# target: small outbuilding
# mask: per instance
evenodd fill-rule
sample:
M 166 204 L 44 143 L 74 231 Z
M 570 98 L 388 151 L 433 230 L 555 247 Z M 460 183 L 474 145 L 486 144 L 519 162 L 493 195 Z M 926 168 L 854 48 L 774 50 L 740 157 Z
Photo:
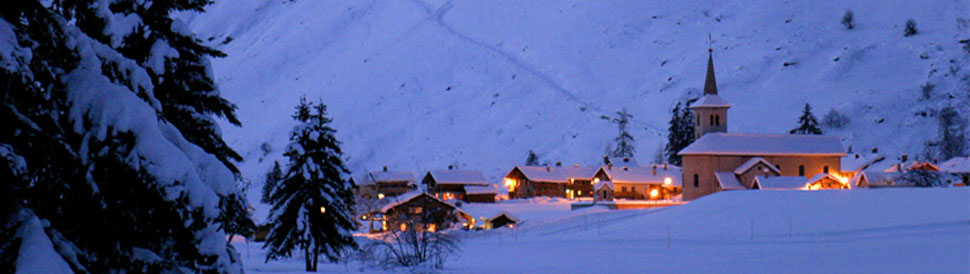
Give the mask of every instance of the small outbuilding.
M 517 217 L 506 211 L 502 211 L 487 219 L 484 227 L 486 229 L 493 229 L 503 227 L 509 227 L 511 228 L 519 224 L 520 224 L 521 220 Z
M 594 194 L 595 192 L 594 199 L 596 201 L 614 201 L 614 187 L 612 181 L 598 181 L 594 186 Z
M 368 199 L 382 199 L 386 197 L 392 197 L 400 195 L 416 189 L 415 177 L 410 171 L 389 171 L 385 166 L 382 171 L 365 173 L 364 175 L 354 180 L 356 193 L 358 197 Z
M 484 186 L 472 185 L 464 185 L 465 193 L 465 201 L 473 203 L 494 203 L 498 194 L 497 187 L 493 185 Z

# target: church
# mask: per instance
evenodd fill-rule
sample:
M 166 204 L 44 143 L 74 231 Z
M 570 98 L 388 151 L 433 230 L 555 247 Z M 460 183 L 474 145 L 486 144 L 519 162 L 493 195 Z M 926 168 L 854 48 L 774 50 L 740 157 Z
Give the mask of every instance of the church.
M 848 188 L 847 179 L 840 177 L 841 157 L 847 155 L 838 136 L 730 133 L 728 133 L 728 110 L 731 106 L 727 101 L 718 96 L 712 52 L 710 48 L 703 96 L 691 108 L 695 118 L 695 141 L 677 153 L 682 157 L 683 185 L 683 200 L 693 200 L 718 191 L 748 189 L 800 189 L 811 190 L 829 188 Z M 779 182 L 773 186 L 768 186 L 773 182 Z

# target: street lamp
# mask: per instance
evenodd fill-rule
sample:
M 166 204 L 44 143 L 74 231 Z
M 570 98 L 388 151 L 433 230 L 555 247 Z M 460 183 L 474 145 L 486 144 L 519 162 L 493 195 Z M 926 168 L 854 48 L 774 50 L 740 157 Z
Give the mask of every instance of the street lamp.
M 320 210 L 321 214 L 325 214 L 326 212 L 326 208 L 322 206 L 321 205 Z

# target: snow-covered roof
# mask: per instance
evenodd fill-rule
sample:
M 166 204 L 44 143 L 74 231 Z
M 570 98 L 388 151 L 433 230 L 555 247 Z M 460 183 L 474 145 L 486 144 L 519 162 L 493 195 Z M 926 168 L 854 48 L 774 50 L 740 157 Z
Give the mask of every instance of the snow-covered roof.
M 497 187 L 493 185 L 484 186 L 476 185 L 466 185 L 462 187 L 464 187 L 466 194 L 497 194 L 498 192 Z
M 730 107 L 729 103 L 717 95 L 715 94 L 709 94 L 702 97 L 695 103 L 690 106 L 690 108 L 711 107 L 721 107 L 725 108 Z
M 770 177 L 756 176 L 754 181 L 757 185 L 759 189 L 777 190 L 782 189 L 802 189 L 809 183 L 804 177 L 798 176 L 776 176 Z
M 856 173 L 853 177 L 849 179 L 848 184 L 849 188 L 850 188 L 860 187 L 860 183 L 864 178 L 868 184 L 869 180 L 868 177 L 865 172 L 860 172 Z
M 416 198 L 422 196 L 426 196 L 432 199 L 436 200 L 449 206 L 457 209 L 456 207 L 434 196 L 419 190 L 409 192 L 393 197 L 386 199 L 392 199 L 391 202 L 382 207 L 380 212 L 385 213 L 392 208 Z
M 516 166 L 515 169 L 517 169 L 523 173 L 525 177 L 532 181 L 559 183 L 568 183 L 570 179 L 583 179 L 588 180 L 592 178 L 597 168 L 587 167 L 559 167 L 537 166 Z
M 718 183 L 722 189 L 728 190 L 732 190 L 747 189 L 740 181 L 737 177 L 737 175 L 731 172 L 715 172 L 715 176 Z
M 841 140 L 836 136 L 800 135 L 756 134 L 722 133 L 710 133 L 703 136 L 678 153 L 680 155 L 737 155 L 741 156 L 762 155 L 783 155 L 840 156 L 845 156 Z
M 476 185 L 488 185 L 486 178 L 480 170 L 433 170 L 428 173 L 434 180 L 438 184 L 453 184 Z
M 870 186 L 882 186 L 893 185 L 897 178 L 901 176 L 903 173 L 895 172 L 885 172 L 869 171 L 865 171 L 864 174 Z
M 613 184 L 612 181 L 604 180 L 594 184 L 593 189 L 595 190 L 599 190 L 605 187 L 611 189 L 609 190 L 613 190 L 615 189 Z
M 505 216 L 512 221 L 516 223 L 522 222 L 521 221 L 521 219 L 520 219 L 514 215 L 508 212 L 503 210 L 488 218 L 486 219 L 490 221 L 494 220 L 499 217 L 504 215 Z
M 939 168 L 943 171 L 951 173 L 970 173 L 970 157 L 955 157 L 944 162 L 939 165 Z
M 873 164 L 881 161 L 885 159 L 885 155 L 871 155 L 865 156 L 858 154 L 854 154 L 843 157 L 840 162 L 841 170 L 844 172 L 857 172 L 868 168 Z
M 915 169 L 927 169 L 936 171 L 940 171 L 942 169 L 929 162 L 921 161 L 909 161 L 911 162 L 896 164 L 891 166 L 885 169 L 884 172 L 890 172 L 909 171 Z
M 806 182 L 810 184 L 814 183 L 826 178 L 832 180 L 836 182 L 842 182 L 838 178 L 830 174 L 824 173 L 819 173 L 808 179 Z
M 406 171 L 378 171 L 376 172 L 369 172 L 362 176 L 358 182 L 357 181 L 358 185 L 366 185 L 375 183 L 380 182 L 397 182 L 406 181 L 409 185 L 415 183 L 415 178 L 412 172 Z
M 681 187 L 682 185 L 682 171 L 679 166 L 667 165 L 665 169 L 664 165 L 654 165 L 650 166 L 622 167 L 601 167 L 597 172 L 605 172 L 611 182 L 617 183 L 648 184 L 665 184 L 666 179 L 670 177 L 671 185 Z
M 773 165 L 769 162 L 763 158 L 759 157 L 755 157 L 750 159 L 741 165 L 737 167 L 734 171 L 735 174 L 740 175 L 746 172 L 755 166 L 759 163 L 762 163 L 767 166 L 767 168 L 773 171 L 777 174 L 780 174 L 780 171 Z

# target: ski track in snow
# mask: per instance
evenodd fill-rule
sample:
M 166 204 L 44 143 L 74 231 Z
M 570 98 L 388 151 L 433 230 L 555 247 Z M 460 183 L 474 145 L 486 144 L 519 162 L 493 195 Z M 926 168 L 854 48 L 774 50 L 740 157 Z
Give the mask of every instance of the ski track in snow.
M 587 109 L 599 115 L 609 115 L 598 106 L 582 99 L 575 93 L 567 89 L 549 75 L 541 71 L 534 66 L 513 55 L 479 40 L 464 34 L 458 31 L 451 26 L 444 22 L 443 17 L 454 5 L 454 0 L 447 1 L 438 8 L 433 10 L 428 4 L 420 0 L 412 0 L 413 3 L 421 8 L 425 13 L 435 24 L 448 33 L 466 42 L 474 45 L 500 56 L 514 66 L 532 75 L 549 87 L 566 98 L 568 100 L 583 108 Z M 662 132 L 658 129 L 648 126 L 650 130 L 657 132 Z

